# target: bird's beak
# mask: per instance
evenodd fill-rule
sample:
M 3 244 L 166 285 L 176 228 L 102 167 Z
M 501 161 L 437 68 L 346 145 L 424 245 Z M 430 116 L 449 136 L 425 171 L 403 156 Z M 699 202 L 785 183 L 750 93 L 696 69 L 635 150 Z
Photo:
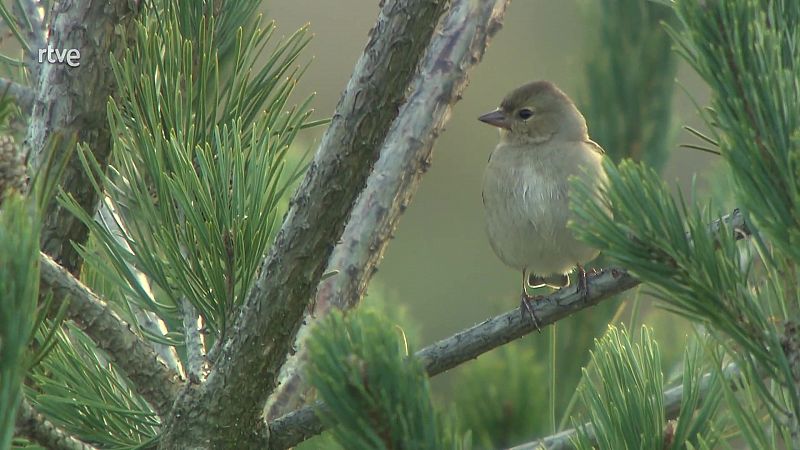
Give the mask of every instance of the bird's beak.
M 493 126 L 505 129 L 510 131 L 510 122 L 504 111 L 499 108 L 488 113 L 481 115 L 478 120 Z

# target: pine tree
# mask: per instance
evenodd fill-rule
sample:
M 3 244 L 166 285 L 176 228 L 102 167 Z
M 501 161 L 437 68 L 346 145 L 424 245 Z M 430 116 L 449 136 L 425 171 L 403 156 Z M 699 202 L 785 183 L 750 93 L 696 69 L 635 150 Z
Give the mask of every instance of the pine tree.
M 355 309 L 399 219 L 427 166 L 432 146 L 492 35 L 499 30 L 508 1 L 384 1 L 366 47 L 331 119 L 312 119 L 312 98 L 296 100 L 292 93 L 306 66 L 307 28 L 278 39 L 275 24 L 256 14 L 260 1 L 74 1 L 65 9 L 60 2 L 22 0 L 0 7 L 1 18 L 20 45 L 20 57 L 2 59 L 10 69 L 0 104 L 0 181 L 0 446 L 63 448 L 288 448 L 326 429 L 327 445 L 345 448 L 467 448 L 500 445 L 498 425 L 442 412 L 432 400 L 427 379 L 536 329 L 516 308 L 416 351 L 396 324 L 372 309 Z M 800 448 L 797 290 L 800 255 L 800 3 L 788 0 L 675 1 L 656 4 L 629 0 L 601 4 L 617 13 L 600 27 L 601 43 L 631 50 L 589 61 L 586 110 L 605 146 L 619 149 L 605 163 L 610 182 L 601 189 L 602 208 L 589 199 L 599 194 L 575 179 L 572 202 L 578 236 L 604 251 L 604 268 L 589 277 L 588 290 L 562 289 L 535 305 L 540 324 L 546 326 L 643 283 L 663 307 L 698 324 L 686 348 L 677 385 L 671 387 L 651 328 L 611 326 L 594 342 L 575 395 L 559 408 L 564 418 L 556 427 L 556 394 L 549 395 L 549 428 L 514 422 L 515 437 L 558 432 L 518 448 L 726 448 L 736 441 L 753 448 Z M 712 132 L 699 135 L 725 164 L 737 210 L 729 214 L 707 201 L 672 196 L 656 170 L 665 159 L 671 133 L 670 99 L 675 65 L 669 42 L 713 90 L 712 104 L 702 110 Z M 319 400 L 280 417 L 264 417 L 268 398 L 298 374 L 305 373 Z M 302 160 L 291 147 L 301 129 L 328 126 L 315 156 Z M 81 66 L 36 63 L 38 49 L 81 49 Z M 332 284 L 315 298 L 323 307 L 307 340 L 295 341 L 320 281 Z M 600 326 L 560 350 L 586 354 Z M 514 384 L 533 406 L 548 403 L 524 382 Z M 599 114 L 609 106 L 607 86 L 622 121 Z M 635 58 L 653 61 L 615 78 Z M 524 362 L 526 355 L 506 345 L 506 358 Z M 298 341 L 307 359 L 287 360 Z M 561 380 L 562 401 L 578 381 Z M 464 408 L 487 408 L 485 400 L 474 396 Z M 613 318 L 615 306 L 602 309 L 602 326 Z M 550 336 L 552 358 L 559 353 L 555 331 Z M 504 372 L 520 381 L 522 366 Z

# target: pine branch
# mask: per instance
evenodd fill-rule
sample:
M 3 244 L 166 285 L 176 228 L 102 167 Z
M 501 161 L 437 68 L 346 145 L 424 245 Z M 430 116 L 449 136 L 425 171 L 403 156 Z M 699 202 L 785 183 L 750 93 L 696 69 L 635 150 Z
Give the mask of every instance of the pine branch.
M 112 235 L 116 243 L 129 252 L 133 252 L 129 244 L 130 237 L 124 219 L 119 215 L 110 198 L 106 197 L 100 201 L 95 219 Z M 165 323 L 155 312 L 144 309 L 130 301 L 129 306 L 138 327 L 142 330 L 155 336 L 164 336 L 167 330 Z M 151 342 L 153 349 L 170 370 L 181 375 L 183 370 L 174 346 L 156 342 Z M 139 279 L 141 287 L 148 292 L 151 297 L 150 281 L 132 262 L 126 261 L 127 268 Z
M 576 436 L 577 430 L 572 428 L 547 437 L 513 447 L 508 450 L 571 450 L 575 448 L 572 444 L 572 438 Z M 668 420 L 673 420 L 679 417 L 681 405 L 683 398 L 683 384 L 669 389 L 663 393 L 664 400 L 665 418 Z M 739 368 L 734 364 L 729 364 L 722 372 L 725 380 L 731 385 L 731 389 L 736 390 L 740 374 Z M 706 397 L 711 387 L 710 379 L 713 375 L 707 372 L 700 380 L 700 402 Z M 593 439 L 594 434 L 591 424 L 585 424 L 586 430 Z
M 412 84 L 411 93 L 392 126 L 381 149 L 381 156 L 358 199 L 342 236 L 328 262 L 326 272 L 338 271 L 338 274 L 323 281 L 318 287 L 314 312 L 317 316 L 326 314 L 330 307 L 349 309 L 358 304 L 381 259 L 400 217 L 410 202 L 422 177 L 430 164 L 433 143 L 444 128 L 453 104 L 460 99 L 468 80 L 467 72 L 481 60 L 489 41 L 502 25 L 502 19 L 509 1 L 504 0 L 477 3 L 456 2 L 444 21 L 440 31 L 432 40 L 419 71 Z M 301 376 L 296 370 L 294 375 L 281 383 L 279 392 L 287 395 L 271 407 L 269 417 L 279 416 L 277 412 L 300 387 Z M 303 348 L 289 363 L 300 364 L 306 355 Z
M 258 278 L 245 299 L 231 332 L 219 351 L 213 367 L 202 389 L 187 391 L 181 396 L 166 424 L 163 442 L 166 447 L 173 445 L 222 446 L 234 441 L 241 447 L 262 446 L 266 424 L 261 417 L 262 409 L 291 348 L 308 302 L 313 296 L 335 242 L 340 236 L 353 205 L 379 155 L 380 147 L 405 98 L 408 86 L 439 19 L 449 2 L 424 0 L 399 0 L 383 4 L 377 23 L 370 33 L 367 45 L 341 98 L 317 153 L 290 204 L 289 210 L 269 252 L 261 265 Z
M 129 326 L 110 310 L 100 298 L 47 255 L 42 253 L 40 259 L 42 294 L 51 289 L 57 300 L 69 302 L 67 317 L 72 320 L 104 350 L 108 353 L 110 359 L 131 379 L 138 393 L 144 397 L 162 418 L 170 409 L 178 392 L 177 375 L 160 362 L 157 355 L 150 344 L 131 332 Z
M 80 51 L 80 66 L 74 67 L 64 64 L 42 64 L 35 88 L 36 95 L 26 139 L 29 146 L 29 162 L 36 173 L 48 159 L 46 149 L 61 150 L 58 146 L 47 146 L 48 141 L 56 132 L 68 136 L 77 135 L 78 139 L 84 142 L 104 169 L 111 149 L 111 140 L 106 112 L 108 98 L 114 91 L 114 81 L 108 54 L 125 47 L 126 30 L 136 13 L 130 9 L 138 2 L 126 0 L 107 1 L 91 0 L 77 0 L 70 3 L 68 8 L 55 8 L 49 31 L 49 46 L 61 49 L 76 49 Z M 84 243 L 88 235 L 86 225 L 53 200 L 45 211 L 41 240 L 43 251 L 51 256 L 73 274 L 78 274 L 82 261 L 72 242 Z M 61 181 L 61 187 L 75 198 L 86 211 L 94 212 L 99 198 L 75 153 L 68 163 Z
M 434 376 L 459 365 L 493 349 L 534 331 L 537 327 L 528 316 L 521 314 L 519 307 L 511 310 L 428 346 L 415 353 L 415 357 L 421 358 L 429 376 Z M 532 308 L 541 327 L 552 324 L 579 311 L 639 285 L 640 281 L 620 268 L 608 268 L 587 277 L 587 291 L 579 292 L 574 288 L 562 289 L 536 302 Z M 312 410 L 325 406 L 319 402 L 314 405 L 301 408 L 269 423 L 272 450 L 287 448 L 323 431 L 322 425 Z M 736 239 L 742 239 L 749 236 L 751 232 L 741 212 L 737 209 L 730 214 L 709 224 L 708 231 L 713 234 L 719 233 L 722 221 L 733 232 Z
M 29 438 L 48 449 L 55 450 L 94 450 L 94 447 L 83 442 L 72 436 L 49 421 L 41 414 L 24 398 L 20 404 L 17 416 L 16 427 L 16 434 Z

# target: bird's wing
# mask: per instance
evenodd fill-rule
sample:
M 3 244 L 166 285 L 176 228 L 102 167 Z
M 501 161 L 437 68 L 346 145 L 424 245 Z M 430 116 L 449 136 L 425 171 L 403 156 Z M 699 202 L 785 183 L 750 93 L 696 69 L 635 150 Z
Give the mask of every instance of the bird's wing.
M 589 146 L 591 148 L 595 151 L 602 155 L 606 153 L 605 152 L 603 148 L 598 144 L 590 139 L 586 139 L 585 141 Z

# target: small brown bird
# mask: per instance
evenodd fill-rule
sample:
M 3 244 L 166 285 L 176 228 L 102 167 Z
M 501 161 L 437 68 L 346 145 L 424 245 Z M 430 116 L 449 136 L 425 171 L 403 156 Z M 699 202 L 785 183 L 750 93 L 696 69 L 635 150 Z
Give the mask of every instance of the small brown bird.
M 600 163 L 604 152 L 600 146 L 589 139 L 585 119 L 568 96 L 549 81 L 534 81 L 511 91 L 496 110 L 480 116 L 479 120 L 499 128 L 500 140 L 490 157 L 484 176 L 482 196 L 486 215 L 486 229 L 492 249 L 503 263 L 522 272 L 523 278 L 521 309 L 528 311 L 539 327 L 529 301 L 536 299 L 528 294 L 528 286 L 561 288 L 569 285 L 569 273 L 574 267 L 578 268 L 578 289 L 586 289 L 585 274 L 582 264 L 596 257 L 599 251 L 576 239 L 566 225 L 571 216 L 568 206 L 569 177 L 575 175 L 599 183 L 607 179 Z

